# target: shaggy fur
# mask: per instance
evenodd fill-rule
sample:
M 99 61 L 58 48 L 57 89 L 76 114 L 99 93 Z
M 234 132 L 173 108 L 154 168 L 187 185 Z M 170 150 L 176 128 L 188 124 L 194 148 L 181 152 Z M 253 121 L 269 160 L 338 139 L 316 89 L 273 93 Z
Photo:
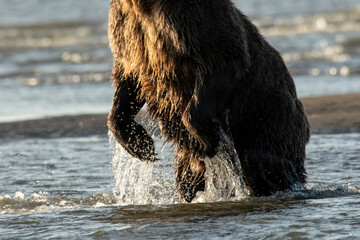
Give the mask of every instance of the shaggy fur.
M 109 26 L 110 45 L 114 55 L 113 80 L 116 89 L 112 108 L 108 120 L 108 125 L 118 142 L 132 155 L 142 160 L 156 161 L 153 141 L 144 128 L 135 122 L 134 117 L 146 102 L 150 114 L 160 122 L 163 136 L 177 146 L 175 164 L 177 185 L 181 197 L 190 202 L 195 196 L 197 191 L 203 191 L 205 186 L 203 157 L 214 157 L 219 143 L 221 128 L 232 137 L 236 151 L 241 162 L 241 174 L 250 195 L 255 196 L 269 195 L 277 191 L 290 189 L 293 184 L 306 182 L 306 174 L 304 166 L 305 146 L 309 138 L 309 125 L 301 103 L 297 98 L 294 83 L 279 53 L 269 45 L 259 33 L 255 26 L 228 0 L 111 0 Z

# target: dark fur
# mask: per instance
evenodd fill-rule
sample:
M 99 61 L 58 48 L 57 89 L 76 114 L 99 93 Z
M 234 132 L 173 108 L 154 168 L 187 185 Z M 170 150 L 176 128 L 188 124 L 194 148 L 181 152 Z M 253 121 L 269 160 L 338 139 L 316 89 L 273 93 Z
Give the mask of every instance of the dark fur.
M 220 127 L 232 135 L 235 148 L 241 162 L 242 176 L 251 196 L 269 195 L 277 191 L 286 190 L 296 183 L 306 183 L 306 174 L 304 166 L 305 146 L 309 138 L 309 125 L 301 103 L 297 98 L 294 83 L 279 53 L 269 45 L 259 33 L 255 26 L 228 0 L 112 0 L 110 9 L 109 32 L 111 47 L 114 55 L 113 80 L 116 89 L 113 104 L 108 121 L 108 125 L 118 142 L 132 155 L 142 160 L 156 161 L 153 141 L 144 128 L 135 122 L 134 117 L 146 102 L 152 116 L 160 122 L 163 135 L 177 146 L 175 162 L 177 184 L 180 195 L 189 203 L 198 191 L 204 190 L 205 185 L 204 180 L 205 165 L 201 160 L 204 156 L 213 157 L 219 144 Z

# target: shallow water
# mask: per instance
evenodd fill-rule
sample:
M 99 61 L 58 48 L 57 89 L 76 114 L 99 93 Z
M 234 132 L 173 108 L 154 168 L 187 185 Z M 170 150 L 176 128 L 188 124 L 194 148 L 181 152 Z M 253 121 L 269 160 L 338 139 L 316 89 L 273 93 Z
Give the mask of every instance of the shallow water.
M 118 179 L 114 182 L 114 174 L 121 178 L 123 182 L 132 181 L 125 177 L 116 159 L 112 160 L 106 138 L 97 136 L 82 138 L 49 139 L 45 140 L 34 139 L 12 142 L 1 142 L 0 147 L 0 167 L 3 173 L 0 179 L 0 210 L 0 236 L 6 236 L 6 239 L 17 238 L 25 239 L 64 238 L 84 238 L 101 237 L 107 239 L 137 237 L 144 239 L 160 238 L 175 239 L 183 238 L 200 239 L 218 238 L 233 239 L 257 239 L 262 238 L 279 239 L 312 239 L 316 238 L 337 239 L 358 239 L 360 235 L 360 179 L 359 175 L 360 165 L 360 134 L 340 134 L 336 135 L 314 135 L 308 148 L 308 158 L 306 162 L 309 178 L 309 182 L 305 189 L 288 193 L 280 193 L 274 196 L 265 198 L 253 198 L 245 197 L 224 202 L 220 201 L 192 204 L 180 204 L 175 192 L 174 177 L 171 161 L 172 152 L 166 148 L 162 150 L 161 142 L 157 142 L 161 160 L 149 168 L 149 164 L 136 161 L 137 167 L 132 168 L 133 173 L 132 177 L 136 177 L 138 169 L 142 175 L 151 176 L 139 182 L 135 188 L 142 193 L 141 197 L 133 191 L 121 192 L 123 188 Z M 133 161 L 122 152 L 122 162 L 126 164 Z
M 307 149 L 308 157 L 306 164 L 310 181 L 305 189 L 276 195 L 268 198 L 249 198 L 239 193 L 236 199 L 224 199 L 222 194 L 206 195 L 195 204 L 180 204 L 176 193 L 172 165 L 172 151 L 157 140 L 157 149 L 162 160 L 154 164 L 146 164 L 132 159 L 117 148 L 113 157 L 107 136 L 94 136 L 83 138 L 28 139 L 19 141 L 0 141 L 0 239 L 82 239 L 86 238 L 119 239 L 137 238 L 146 239 L 215 239 L 360 239 L 360 233 L 360 146 L 360 134 L 340 134 L 336 135 L 314 135 Z M 107 112 L 111 104 L 113 89 L 109 81 L 112 58 L 108 47 L 106 19 L 109 1 L 89 0 L 26 0 L 0 1 L 0 103 L 0 122 L 74 114 Z M 235 3 L 257 24 L 264 35 L 282 54 L 295 80 L 300 97 L 308 96 L 360 92 L 360 4 L 358 0 L 288 0 L 257 0 L 249 1 L 239 0 Z

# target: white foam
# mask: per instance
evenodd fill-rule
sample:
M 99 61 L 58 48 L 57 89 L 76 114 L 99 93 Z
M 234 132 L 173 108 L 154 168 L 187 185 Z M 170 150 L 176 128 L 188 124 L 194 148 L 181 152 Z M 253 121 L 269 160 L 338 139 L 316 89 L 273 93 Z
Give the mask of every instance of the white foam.
M 12 199 L 11 198 L 11 196 L 7 194 L 6 194 L 2 196 L 0 196 L 0 200 Z
M 14 196 L 14 200 L 22 201 L 26 198 L 24 198 L 24 194 L 21 192 L 16 192 Z
M 172 204 L 180 202 L 176 190 L 175 178 L 172 160 L 173 157 L 171 149 L 161 148 L 162 141 L 157 139 L 156 143 L 157 149 L 161 149 L 158 157 L 162 159 L 155 163 L 149 162 L 143 162 L 129 155 L 124 148 L 119 145 L 111 133 L 109 133 L 109 141 L 113 151 L 113 158 L 112 163 L 115 176 L 115 182 L 114 193 L 118 200 L 118 204 L 123 205 L 165 204 Z M 222 131 L 221 141 L 218 154 L 213 159 L 205 158 L 206 170 L 205 176 L 206 180 L 206 188 L 204 192 L 198 192 L 196 197 L 192 202 L 210 202 L 243 199 L 245 196 L 242 181 L 240 175 L 240 162 L 237 156 L 232 140 Z

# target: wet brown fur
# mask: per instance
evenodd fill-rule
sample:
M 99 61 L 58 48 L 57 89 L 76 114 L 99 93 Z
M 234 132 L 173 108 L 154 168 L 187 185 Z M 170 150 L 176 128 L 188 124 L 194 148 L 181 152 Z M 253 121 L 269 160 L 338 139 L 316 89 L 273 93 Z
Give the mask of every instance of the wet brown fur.
M 146 102 L 150 115 L 159 120 L 164 138 L 175 143 L 177 147 L 175 165 L 179 191 L 183 197 L 187 190 L 193 194 L 185 199 L 190 202 L 198 190 L 204 190 L 204 178 L 205 166 L 201 160 L 203 156 L 213 157 L 219 142 L 220 127 L 231 132 L 241 162 L 243 178 L 252 195 L 268 195 L 277 190 L 282 190 L 297 182 L 305 183 L 305 170 L 303 164 L 305 156 L 305 145 L 309 138 L 309 127 L 300 102 L 297 98 L 294 84 L 280 56 L 261 36 L 254 25 L 228 0 L 111 0 L 109 26 L 110 45 L 114 55 L 113 79 L 116 90 L 112 109 L 109 115 L 109 127 L 119 142 L 134 156 L 144 160 L 156 160 L 152 140 L 142 128 L 134 122 L 133 117 Z M 277 169 L 278 176 L 274 177 L 265 173 L 266 166 Z M 262 181 L 269 181 L 269 189 L 261 189 Z M 132 128 L 134 132 L 133 138 L 130 133 Z M 123 105 L 132 105 L 128 109 Z M 295 168 L 293 174 L 289 169 Z M 181 184 L 190 185 L 183 188 Z

